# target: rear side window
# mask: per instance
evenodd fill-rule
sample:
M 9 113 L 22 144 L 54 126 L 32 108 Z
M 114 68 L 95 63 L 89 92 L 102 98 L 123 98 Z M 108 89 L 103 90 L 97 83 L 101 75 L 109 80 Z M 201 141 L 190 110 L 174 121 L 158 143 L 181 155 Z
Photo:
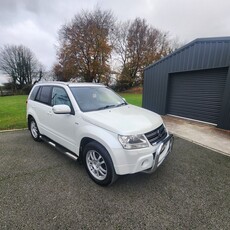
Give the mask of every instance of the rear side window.
M 31 100 L 35 100 L 35 98 L 39 89 L 39 86 L 35 86 L 37 87 L 34 87 L 29 99 Z
M 40 87 L 39 91 L 36 97 L 36 101 L 38 101 L 45 104 L 50 105 L 51 94 L 52 86 L 44 86 Z

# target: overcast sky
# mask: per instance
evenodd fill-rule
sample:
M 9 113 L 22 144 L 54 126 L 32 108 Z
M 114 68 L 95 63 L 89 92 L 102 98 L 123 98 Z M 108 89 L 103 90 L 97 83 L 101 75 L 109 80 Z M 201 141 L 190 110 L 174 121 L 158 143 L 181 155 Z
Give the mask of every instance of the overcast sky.
M 0 47 L 6 44 L 22 44 L 32 50 L 35 54 L 38 60 L 49 70 L 56 60 L 56 53 L 55 44 L 57 44 L 57 32 L 63 24 L 70 21 L 74 15 L 84 9 L 92 10 L 97 6 L 103 9 L 108 9 L 112 11 L 118 20 L 124 21 L 138 17 L 144 18 L 153 26 L 164 31 L 168 31 L 172 38 L 176 37 L 182 42 L 188 42 L 197 38 L 204 37 L 209 37 L 230 36 L 230 0 L 0 0 Z M 0 75 L 0 83 L 4 80 Z

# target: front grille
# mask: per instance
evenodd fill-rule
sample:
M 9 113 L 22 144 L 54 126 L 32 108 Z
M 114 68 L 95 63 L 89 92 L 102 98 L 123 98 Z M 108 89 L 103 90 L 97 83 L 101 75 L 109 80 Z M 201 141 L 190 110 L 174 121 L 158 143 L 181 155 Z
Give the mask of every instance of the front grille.
M 146 138 L 147 138 L 151 145 L 154 144 L 155 144 L 159 142 L 164 139 L 167 135 L 166 129 L 165 128 L 163 124 L 161 126 L 154 130 L 147 133 L 145 133 Z

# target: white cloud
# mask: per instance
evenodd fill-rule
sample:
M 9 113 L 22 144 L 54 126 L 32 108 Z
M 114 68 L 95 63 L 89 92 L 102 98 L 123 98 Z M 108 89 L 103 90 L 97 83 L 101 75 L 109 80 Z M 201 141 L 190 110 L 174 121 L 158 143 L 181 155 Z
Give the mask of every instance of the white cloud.
M 9 35 L 2 38 L 2 43 L 5 44 L 13 44 L 18 45 L 22 44 L 26 46 L 32 50 L 36 55 L 38 59 L 42 59 L 42 62 L 49 67 L 51 67 L 49 65 L 55 61 L 55 52 L 54 47 L 53 47 L 56 41 L 55 37 L 38 27 L 39 26 L 34 23 L 34 21 L 27 19 L 27 20 L 19 22 L 10 27 L 6 27 L 5 30 L 4 28 L 5 34 Z M 4 29 L 0 27 L 0 31 Z
M 10 82 L 10 78 L 6 75 L 0 73 L 0 86 L 1 86 L 5 83 L 6 83 Z
M 185 40 L 189 41 L 199 37 L 220 36 L 230 36 L 230 16 L 229 11 L 230 5 L 230 1 L 226 0 L 219 1 L 217 0 L 189 0 L 191 1 L 180 0 L 173 1 L 167 0 L 164 1 L 158 1 L 156 13 L 149 18 L 151 22 L 155 21 L 162 29 L 170 31 L 173 34 L 177 35 L 181 40 Z
M 22 44 L 28 47 L 34 52 L 36 56 L 48 69 L 52 66 L 56 59 L 55 43 L 57 43 L 58 31 L 63 24 L 70 21 L 75 14 L 79 13 L 83 9 L 93 9 L 96 5 L 104 9 L 109 9 L 113 11 L 118 20 L 123 20 L 133 19 L 136 17 L 146 18 L 149 23 L 156 27 L 165 31 L 169 31 L 171 35 L 177 37 L 182 41 L 190 41 L 198 37 L 221 36 L 230 36 L 230 13 L 229 15 L 230 4 L 229 0 L 145 0 L 64 0 L 57 0 L 53 1 L 41 0 L 0 0 L 0 47 L 5 44 Z

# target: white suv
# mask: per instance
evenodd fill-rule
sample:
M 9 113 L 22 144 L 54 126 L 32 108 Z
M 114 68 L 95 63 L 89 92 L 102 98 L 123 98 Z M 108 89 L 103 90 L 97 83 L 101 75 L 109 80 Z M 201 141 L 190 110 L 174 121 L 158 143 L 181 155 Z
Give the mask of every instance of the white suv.
M 35 141 L 39 141 L 44 140 L 59 150 L 75 160 L 80 159 L 82 160 L 90 177 L 99 185 L 108 185 L 113 183 L 118 175 L 131 174 L 139 172 L 151 173 L 161 164 L 172 149 L 173 140 L 173 136 L 167 132 L 160 116 L 150 111 L 129 104 L 123 99 L 106 86 L 98 84 L 88 83 L 73 83 L 52 82 L 35 84 L 29 95 L 27 102 L 27 116 L 28 126 L 32 136 Z

